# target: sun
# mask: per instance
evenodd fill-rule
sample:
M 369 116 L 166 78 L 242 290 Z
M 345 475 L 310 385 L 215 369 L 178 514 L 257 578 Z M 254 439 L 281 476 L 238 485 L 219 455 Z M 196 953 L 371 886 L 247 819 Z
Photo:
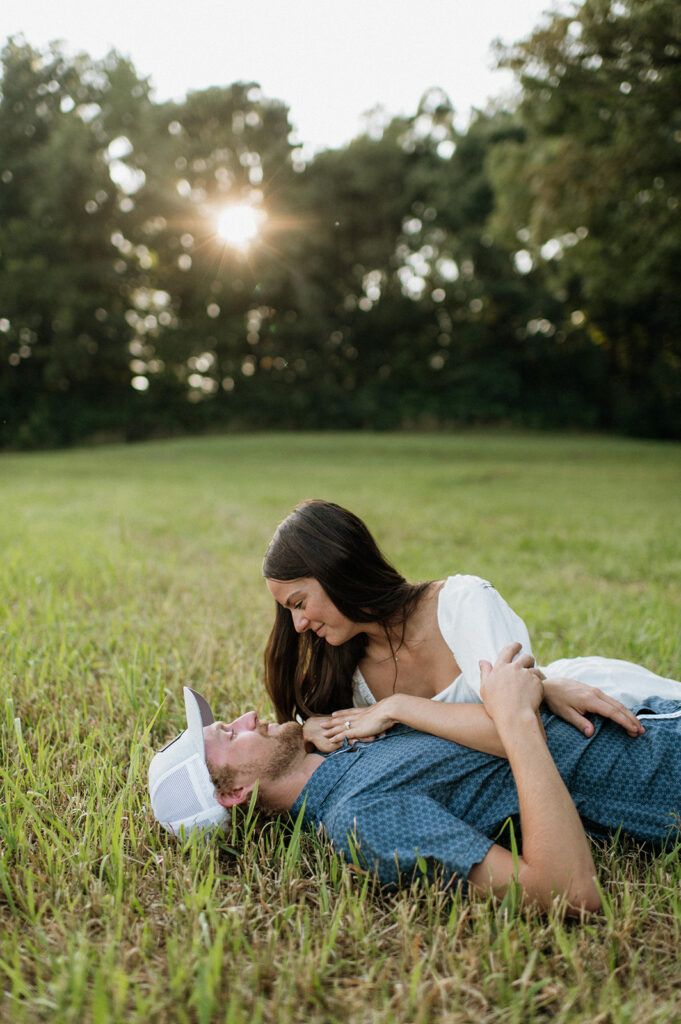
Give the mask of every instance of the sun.
M 250 205 L 244 203 L 227 206 L 218 214 L 217 225 L 217 232 L 220 238 L 227 244 L 238 249 L 246 249 L 257 237 L 262 222 L 265 218 L 264 212 L 257 209 Z

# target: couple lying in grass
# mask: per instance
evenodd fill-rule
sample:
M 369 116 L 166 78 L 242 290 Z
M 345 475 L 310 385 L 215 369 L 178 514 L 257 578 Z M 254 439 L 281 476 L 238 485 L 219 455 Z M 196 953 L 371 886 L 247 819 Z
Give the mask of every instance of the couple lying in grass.
M 264 725 L 252 711 L 230 723 L 217 721 L 202 696 L 185 688 L 187 729 L 154 758 L 150 770 L 151 802 L 158 820 L 173 831 L 218 825 L 230 807 L 250 799 L 256 785 L 259 804 L 274 812 L 288 812 L 320 827 L 345 856 L 393 886 L 420 871 L 466 888 L 502 893 L 515 878 L 528 899 L 546 908 L 558 893 L 575 912 L 601 905 L 587 833 L 601 836 L 618 829 L 635 839 L 658 847 L 675 840 L 681 798 L 681 685 L 625 662 L 600 658 L 572 659 L 536 669 L 525 626 L 487 582 L 471 576 L 411 585 L 385 561 L 362 520 L 330 502 L 304 502 L 280 525 L 266 554 L 263 571 L 278 609 L 266 653 L 266 680 L 280 723 Z M 523 838 L 519 857 L 504 846 L 509 818 Z

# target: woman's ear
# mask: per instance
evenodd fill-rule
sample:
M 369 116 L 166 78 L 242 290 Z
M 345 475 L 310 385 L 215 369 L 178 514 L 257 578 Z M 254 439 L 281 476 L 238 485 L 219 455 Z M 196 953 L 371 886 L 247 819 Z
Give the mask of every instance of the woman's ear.
M 254 787 L 250 786 L 236 787 L 228 791 L 216 793 L 216 798 L 219 804 L 226 808 L 238 805 L 244 802 L 250 795 Z

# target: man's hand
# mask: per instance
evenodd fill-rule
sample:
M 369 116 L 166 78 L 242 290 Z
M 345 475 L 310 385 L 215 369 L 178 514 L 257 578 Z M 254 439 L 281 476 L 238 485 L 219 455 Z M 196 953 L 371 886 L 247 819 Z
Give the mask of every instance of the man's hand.
M 481 677 L 481 697 L 487 712 L 494 721 L 515 716 L 524 711 L 535 716 L 544 698 L 544 691 L 541 673 L 534 668 L 534 660 L 531 655 L 522 655 L 517 660 L 513 660 L 522 648 L 520 643 L 512 643 L 504 647 L 499 654 L 493 667 L 489 661 L 480 661 Z

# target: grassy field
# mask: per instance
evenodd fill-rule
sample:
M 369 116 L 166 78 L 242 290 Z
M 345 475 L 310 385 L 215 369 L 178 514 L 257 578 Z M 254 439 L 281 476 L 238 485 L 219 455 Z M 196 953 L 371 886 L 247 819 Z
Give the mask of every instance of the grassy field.
M 613 845 L 599 851 L 605 911 L 580 924 L 503 904 L 447 898 L 435 890 L 384 896 L 310 837 L 238 814 L 223 843 L 179 845 L 159 831 L 147 807 L 146 772 L 151 752 L 182 728 L 182 683 L 198 687 L 225 718 L 248 705 L 269 712 L 261 683 L 261 658 L 273 611 L 260 574 L 261 557 L 275 526 L 301 498 L 324 497 L 344 503 L 365 518 L 388 555 L 414 580 L 465 571 L 488 577 L 527 622 L 539 662 L 563 655 L 598 653 L 638 661 L 663 674 L 681 679 L 681 446 L 613 439 L 486 434 L 396 436 L 340 434 L 242 436 L 0 457 L 2 760 L 0 934 L 1 1020 L 10 1022 L 378 1022 L 656 1022 L 681 1020 L 681 871 L 677 852 L 653 861 Z

